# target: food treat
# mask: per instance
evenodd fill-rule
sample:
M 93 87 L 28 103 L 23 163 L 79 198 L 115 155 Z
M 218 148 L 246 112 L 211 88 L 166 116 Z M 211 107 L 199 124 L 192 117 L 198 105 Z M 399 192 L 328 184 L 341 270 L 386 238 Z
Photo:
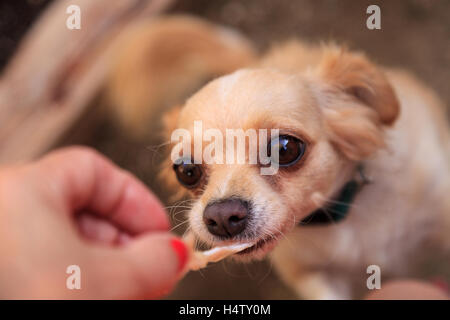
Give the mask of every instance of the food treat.
M 254 243 L 239 243 L 226 246 L 222 246 L 216 247 L 206 251 L 194 251 L 194 237 L 192 233 L 190 233 L 184 238 L 187 245 L 191 249 L 190 260 L 187 265 L 188 270 L 198 270 L 206 267 L 208 263 L 213 262 L 217 262 L 235 253 L 237 253 L 250 247 L 254 245 Z

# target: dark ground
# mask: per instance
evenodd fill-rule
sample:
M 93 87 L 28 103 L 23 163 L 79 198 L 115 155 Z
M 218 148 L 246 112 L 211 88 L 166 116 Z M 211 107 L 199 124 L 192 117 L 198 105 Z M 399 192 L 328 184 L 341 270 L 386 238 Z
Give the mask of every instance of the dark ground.
M 272 42 L 294 37 L 315 41 L 332 40 L 345 43 L 351 47 L 363 50 L 378 63 L 388 66 L 402 67 L 413 71 L 440 95 L 448 107 L 450 100 L 449 82 L 450 78 L 450 0 L 375 1 L 318 0 L 256 0 L 238 1 L 182 0 L 173 8 L 174 12 L 189 12 L 223 24 L 235 27 L 253 40 L 262 51 Z M 201 272 L 189 274 L 168 298 L 209 299 L 226 298 L 235 299 L 276 299 L 293 298 L 293 293 L 276 279 L 268 263 L 256 263 L 249 266 L 234 265 L 230 263 L 218 263 Z M 60 144 L 65 145 L 76 143 L 87 144 L 99 150 L 121 166 L 130 170 L 149 185 L 161 198 L 166 199 L 168 194 L 155 179 L 155 166 L 158 162 L 159 155 L 152 151 L 158 141 L 134 142 L 129 140 L 116 130 L 107 119 L 99 119 L 96 109 L 80 121 Z M 5 63 L 15 48 L 20 38 L 40 11 L 50 1 L 40 0 L 26 1 L 0 0 L 0 67 Z M 366 28 L 366 7 L 371 4 L 380 5 L 382 29 L 373 31 Z

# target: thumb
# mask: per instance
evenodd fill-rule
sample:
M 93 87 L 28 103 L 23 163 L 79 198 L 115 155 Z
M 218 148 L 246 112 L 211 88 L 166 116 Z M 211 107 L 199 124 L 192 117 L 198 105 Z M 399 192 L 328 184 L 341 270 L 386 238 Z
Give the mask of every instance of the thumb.
M 102 248 L 95 255 L 95 261 L 90 273 L 87 277 L 84 287 L 87 295 L 93 298 L 106 298 L 110 299 L 129 298 L 158 298 L 168 293 L 180 278 L 188 259 L 188 250 L 184 243 L 176 237 L 167 233 L 154 233 L 142 236 L 130 241 L 126 246 L 118 248 Z

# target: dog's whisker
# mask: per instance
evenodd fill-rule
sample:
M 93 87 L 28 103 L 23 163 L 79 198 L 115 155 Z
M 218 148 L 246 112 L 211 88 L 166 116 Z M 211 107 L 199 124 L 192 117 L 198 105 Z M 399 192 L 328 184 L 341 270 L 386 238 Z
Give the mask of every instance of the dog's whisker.
M 174 203 L 172 206 L 175 206 L 188 205 L 192 204 L 196 201 L 192 199 L 184 199 L 186 200 L 181 200 Z
M 171 212 L 170 215 L 173 219 L 175 219 L 179 216 L 181 215 L 182 220 L 183 219 L 184 215 L 189 212 L 190 212 L 190 209 L 182 209 L 184 210 L 179 210 L 175 212 Z
M 191 230 L 191 226 L 188 226 L 184 232 L 183 231 L 182 238 L 184 238 L 190 231 L 191 233 L 192 228 Z M 194 248 L 195 250 L 195 247 Z
M 173 231 L 179 227 L 189 222 L 189 220 L 185 220 L 187 221 L 184 221 L 180 223 L 173 227 L 170 231 Z
M 346 205 L 353 208 L 358 208 L 358 206 L 352 203 L 345 202 L 339 201 L 329 198 L 325 197 L 324 195 L 319 193 L 315 193 L 314 196 L 327 203 L 331 204 Z M 318 204 L 317 201 L 316 204 Z M 314 202 L 314 199 L 313 200 Z
M 157 152 L 162 148 L 166 146 L 171 144 L 170 140 L 165 142 L 161 143 L 157 145 L 150 145 L 145 147 L 145 149 L 146 149 L 152 152 Z
M 279 229 L 275 227 L 274 228 L 276 231 L 277 232 L 285 239 L 287 243 L 290 247 L 294 247 L 291 240 Z M 276 240 L 276 237 L 274 233 L 272 238 Z
M 178 216 L 179 214 L 183 214 L 191 211 L 191 209 L 183 209 L 181 210 L 182 209 L 178 210 L 177 211 L 172 213 L 171 216 L 174 217 Z
M 191 206 L 179 205 L 175 205 L 171 206 L 167 206 L 163 208 L 166 209 L 171 209 L 176 208 L 174 209 L 181 208 L 186 208 L 191 209 Z
M 161 154 L 160 149 L 168 145 L 170 145 L 171 142 L 170 141 L 164 142 L 158 145 L 153 146 L 151 145 L 144 148 L 152 153 L 152 164 L 154 164 L 155 160 L 155 156 L 158 155 L 160 156 Z

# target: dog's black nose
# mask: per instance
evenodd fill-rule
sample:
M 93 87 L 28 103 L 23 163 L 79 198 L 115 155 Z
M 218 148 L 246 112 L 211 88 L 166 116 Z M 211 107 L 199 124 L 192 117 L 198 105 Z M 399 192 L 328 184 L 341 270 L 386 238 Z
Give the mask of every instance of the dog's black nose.
M 203 220 L 207 227 L 210 233 L 214 235 L 229 238 L 233 237 L 241 233 L 246 228 L 248 217 L 248 203 L 239 199 L 229 199 L 224 201 L 214 202 L 206 206 L 203 215 Z

